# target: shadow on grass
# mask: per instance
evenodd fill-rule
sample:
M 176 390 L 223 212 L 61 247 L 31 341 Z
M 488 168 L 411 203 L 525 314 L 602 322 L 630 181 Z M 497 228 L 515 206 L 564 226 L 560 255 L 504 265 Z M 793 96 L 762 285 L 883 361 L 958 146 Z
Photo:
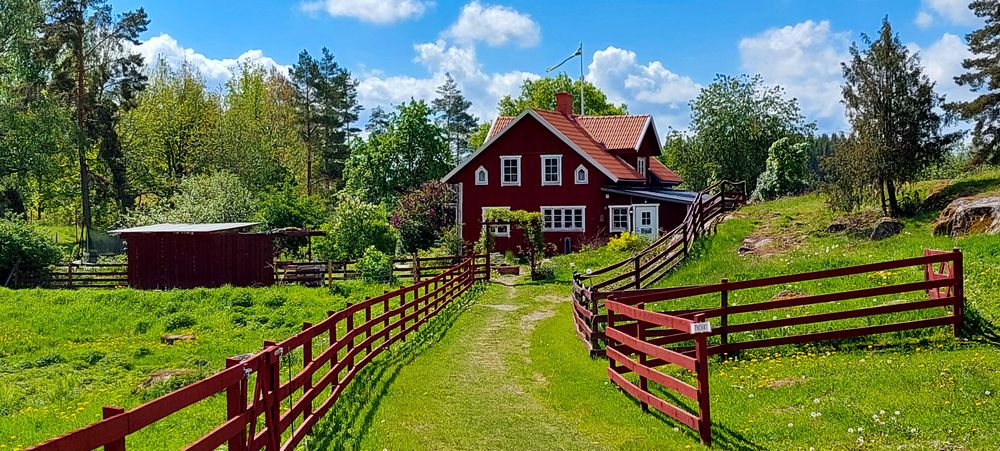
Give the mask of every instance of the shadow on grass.
M 341 450 L 359 450 L 363 441 L 369 432 L 376 413 L 402 368 L 413 360 L 431 346 L 442 340 L 458 318 L 484 290 L 484 285 L 475 285 L 472 290 L 456 300 L 428 322 L 425 328 L 407 338 L 407 340 L 376 359 L 361 371 L 342 394 L 331 411 L 315 426 L 308 442 L 308 449 Z
M 754 451 L 767 449 L 750 440 L 740 433 L 720 424 L 713 422 L 711 426 L 712 436 L 712 448 L 719 449 L 745 451 Z M 650 414 L 669 427 L 676 427 L 679 432 L 687 436 L 694 442 L 698 442 L 700 438 L 698 431 L 687 427 L 665 414 L 655 409 L 649 408 Z M 689 398 L 681 397 L 670 391 L 663 389 L 654 389 L 660 398 L 682 409 L 696 414 L 697 410 Z M 635 400 L 636 405 L 640 403 Z

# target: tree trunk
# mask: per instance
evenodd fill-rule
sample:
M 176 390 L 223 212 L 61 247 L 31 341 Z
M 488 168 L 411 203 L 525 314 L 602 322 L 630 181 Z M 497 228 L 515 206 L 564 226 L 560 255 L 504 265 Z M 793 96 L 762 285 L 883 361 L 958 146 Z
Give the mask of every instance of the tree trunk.
M 889 217 L 897 218 L 900 212 L 900 210 L 896 194 L 896 189 L 894 183 L 891 179 L 886 179 L 886 190 L 888 194 L 889 210 Z
M 884 179 L 881 177 L 879 177 L 878 182 L 878 188 L 880 196 L 880 204 L 883 216 L 889 216 L 887 209 L 886 200 Z
M 84 108 L 85 94 L 85 88 L 84 79 L 85 73 L 83 41 L 83 35 L 85 26 L 83 6 L 81 3 L 78 10 L 77 23 L 78 29 L 74 44 L 74 56 L 76 60 L 76 116 L 78 128 L 78 152 L 80 171 L 80 179 L 82 206 L 81 228 L 82 234 L 82 245 L 84 253 L 89 253 L 90 243 L 91 209 L 90 195 L 89 170 L 86 159 L 85 112 Z

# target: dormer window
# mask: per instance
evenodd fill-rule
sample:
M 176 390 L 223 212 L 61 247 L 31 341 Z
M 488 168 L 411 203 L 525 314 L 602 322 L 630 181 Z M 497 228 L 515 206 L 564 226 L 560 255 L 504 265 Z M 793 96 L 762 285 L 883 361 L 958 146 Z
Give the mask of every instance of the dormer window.
M 589 175 L 588 170 L 585 166 L 581 164 L 582 165 L 578 166 L 574 172 L 574 179 L 576 184 L 588 184 Z
M 637 170 L 639 174 L 645 177 L 647 173 L 647 163 L 648 165 L 647 157 L 639 157 L 637 161 Z
M 501 186 L 520 186 L 521 182 L 520 176 L 521 162 L 521 156 L 501 156 Z
M 475 171 L 475 185 L 488 185 L 488 171 L 482 165 Z

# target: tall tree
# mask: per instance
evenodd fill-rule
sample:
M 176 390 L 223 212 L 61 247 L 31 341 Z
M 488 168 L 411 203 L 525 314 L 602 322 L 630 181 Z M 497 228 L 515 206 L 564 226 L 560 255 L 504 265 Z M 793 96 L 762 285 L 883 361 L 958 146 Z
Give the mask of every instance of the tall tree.
M 499 101 L 498 108 L 500 115 L 509 116 L 516 116 L 529 108 L 537 108 L 551 110 L 556 110 L 555 94 L 559 92 L 568 92 L 578 96 L 581 81 L 572 79 L 565 73 L 561 73 L 554 77 L 549 77 L 532 80 L 525 80 L 522 84 L 520 93 L 517 97 L 505 96 Z M 584 81 L 584 101 L 588 115 L 619 115 L 628 113 L 627 105 L 623 104 L 615 105 L 609 102 L 606 95 L 591 83 Z M 580 114 L 578 98 L 573 102 L 574 114 Z
M 454 161 L 456 165 L 470 149 L 470 135 L 476 130 L 478 119 L 467 112 L 472 104 L 463 95 L 456 82 L 450 73 L 446 73 L 446 81 L 435 90 L 439 96 L 432 101 L 433 112 L 437 115 L 436 123 L 444 131 L 444 138 L 448 146 L 454 153 Z
M 470 150 L 474 151 L 483 145 L 488 137 L 491 126 L 491 122 L 483 122 L 478 125 L 475 130 L 473 130 L 469 137 L 468 141 Z
M 442 130 L 432 122 L 429 106 L 423 100 L 412 100 L 397 106 L 395 112 L 377 119 L 385 124 L 375 126 L 367 139 L 354 139 L 352 153 L 345 172 L 347 176 L 347 188 L 361 197 L 364 201 L 389 205 L 401 194 L 425 181 L 440 179 L 450 168 L 450 152 L 444 140 Z
M 314 154 L 319 156 L 319 172 L 327 186 L 339 188 L 343 183 L 343 168 L 349 153 L 348 139 L 358 131 L 352 124 L 357 121 L 361 107 L 357 100 L 357 81 L 353 79 L 350 72 L 336 63 L 332 54 L 327 48 L 323 48 L 321 57 L 317 60 L 304 50 L 299 55 L 299 61 L 288 71 L 295 89 L 295 105 L 300 134 L 306 146 L 307 160 L 306 165 L 307 195 L 312 193 L 314 181 Z
M 208 167 L 207 157 L 217 143 L 219 120 L 222 113 L 219 96 L 209 91 L 203 78 L 196 68 L 186 63 L 175 69 L 161 59 L 153 69 L 148 88 L 138 95 L 136 107 L 123 114 L 118 126 L 127 162 L 127 174 L 130 188 L 135 195 L 152 194 L 161 197 L 167 197 L 175 190 L 180 180 L 190 175 L 206 171 Z
M 942 130 L 945 120 L 937 111 L 945 99 L 934 92 L 934 84 L 923 71 L 918 55 L 910 52 L 894 32 L 886 16 L 877 39 L 873 41 L 866 35 L 861 35 L 866 48 L 861 50 L 855 42 L 850 48 L 851 60 L 842 64 L 845 82 L 843 93 L 848 119 L 852 127 L 853 143 L 865 146 L 867 152 L 853 152 L 857 156 L 865 156 L 870 170 L 870 181 L 877 187 L 884 214 L 895 216 L 901 213 L 896 195 L 900 184 L 911 180 L 928 165 L 940 160 L 947 151 L 948 146 L 959 138 L 957 133 L 944 134 Z
M 1000 163 L 1000 3 L 994 0 L 972 0 L 968 6 L 978 16 L 985 20 L 984 25 L 966 36 L 971 51 L 974 56 L 963 61 L 963 66 L 968 72 L 954 78 L 957 84 L 970 87 L 971 91 L 980 93 L 978 97 L 969 102 L 957 102 L 948 105 L 948 109 L 957 113 L 962 119 L 975 121 L 973 132 L 973 162 L 983 162 Z
M 140 54 L 130 52 L 130 45 L 139 45 L 138 39 L 149 23 L 145 11 L 141 8 L 114 17 L 107 0 L 55 0 L 51 5 L 47 20 L 41 30 L 43 39 L 39 49 L 45 59 L 58 62 L 52 73 L 51 88 L 73 104 L 77 126 L 79 130 L 78 153 L 82 207 L 81 225 L 84 232 L 85 249 L 89 249 L 89 231 L 92 221 L 90 181 L 92 177 L 103 182 L 105 187 L 111 190 L 121 209 L 128 208 L 131 198 L 127 195 L 124 163 L 114 124 L 120 109 L 130 109 L 136 93 L 143 88 L 146 79 L 141 72 L 143 62 Z M 96 146 L 100 160 L 111 174 L 111 182 L 91 172 L 88 158 L 89 146 Z
M 693 134 L 694 158 L 679 160 L 683 164 L 676 167 L 681 173 L 700 174 L 701 183 L 691 183 L 691 188 L 699 189 L 713 180 L 745 180 L 748 184 L 748 190 L 752 191 L 760 174 L 764 172 L 769 148 L 778 139 L 803 135 L 811 131 L 815 125 L 805 122 L 795 98 L 787 99 L 781 87 L 765 85 L 761 77 L 744 75 L 736 76 L 718 75 L 713 83 L 703 89 L 691 103 L 691 130 Z

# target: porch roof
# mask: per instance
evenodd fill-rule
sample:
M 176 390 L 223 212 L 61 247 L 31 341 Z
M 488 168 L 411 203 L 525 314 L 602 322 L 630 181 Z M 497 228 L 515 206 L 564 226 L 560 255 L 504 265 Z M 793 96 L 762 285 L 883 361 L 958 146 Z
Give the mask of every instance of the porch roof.
M 694 191 L 677 190 L 669 188 L 661 187 L 603 187 L 602 192 L 634 196 L 658 201 L 682 204 L 688 205 L 693 203 L 698 193 Z

